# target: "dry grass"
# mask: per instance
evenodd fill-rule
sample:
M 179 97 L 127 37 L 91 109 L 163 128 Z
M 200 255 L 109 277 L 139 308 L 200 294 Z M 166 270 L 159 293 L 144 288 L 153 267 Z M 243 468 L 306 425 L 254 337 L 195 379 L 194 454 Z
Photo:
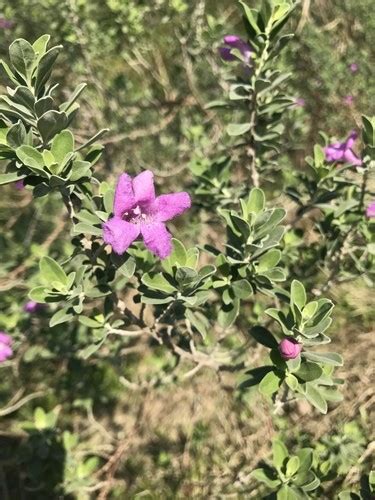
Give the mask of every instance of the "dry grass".
M 197 377 L 178 385 L 170 384 L 152 390 L 126 391 L 111 421 L 106 418 L 102 423 L 118 444 L 126 443 L 121 459 L 123 463 L 117 467 L 113 484 L 121 485 L 130 497 L 137 492 L 143 491 L 146 498 L 245 498 L 259 498 L 256 483 L 249 478 L 249 474 L 259 462 L 269 456 L 273 438 L 280 429 L 287 429 L 286 434 L 293 440 L 302 432 L 309 436 L 312 442 L 341 428 L 344 423 L 356 420 L 361 422 L 367 429 L 370 439 L 361 461 L 369 462 L 373 449 L 370 422 L 374 415 L 375 396 L 373 387 L 374 373 L 372 354 L 375 347 L 374 330 L 358 332 L 354 321 L 350 327 L 336 332 L 334 336 L 334 348 L 345 357 L 345 365 L 337 374 L 346 381 L 343 387 L 344 400 L 341 404 L 331 407 L 327 415 L 323 416 L 306 404 L 298 403 L 284 409 L 286 420 L 273 415 L 269 403 L 254 391 L 243 401 L 235 397 L 236 378 L 230 374 L 219 380 L 213 372 L 204 369 Z M 345 481 L 348 485 L 357 484 L 361 467 L 352 467 Z M 135 478 L 133 470 L 142 471 Z

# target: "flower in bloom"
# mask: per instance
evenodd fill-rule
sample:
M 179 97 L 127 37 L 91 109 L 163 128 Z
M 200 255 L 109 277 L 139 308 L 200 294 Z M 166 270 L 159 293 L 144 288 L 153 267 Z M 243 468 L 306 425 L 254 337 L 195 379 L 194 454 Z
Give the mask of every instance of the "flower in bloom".
M 352 106 L 354 102 L 354 97 L 352 95 L 348 95 L 344 97 L 343 100 L 344 103 L 349 106 Z
M 1 17 L 0 20 L 0 29 L 8 29 L 12 28 L 14 23 L 10 20 L 4 19 L 6 18 Z
M 23 308 L 25 312 L 32 314 L 35 314 L 39 312 L 44 309 L 44 304 L 38 303 L 34 301 L 30 300 L 25 303 L 24 308 Z
M 11 347 L 12 343 L 12 339 L 9 335 L 4 332 L 0 332 L 0 362 L 2 362 L 9 358 L 13 353 L 13 351 Z
M 359 68 L 357 63 L 351 63 L 349 66 L 350 71 L 353 73 L 357 72 Z
M 233 61 L 238 59 L 232 51 L 235 49 L 239 50 L 239 51 L 243 57 L 244 61 L 248 64 L 250 60 L 251 56 L 251 49 L 250 45 L 237 35 L 225 35 L 223 41 L 225 45 L 219 48 L 219 53 L 222 59 L 226 61 Z
M 328 162 L 343 162 L 358 166 L 362 164 L 361 158 L 358 158 L 352 150 L 353 145 L 358 136 L 358 134 L 353 130 L 347 139 L 347 140 L 342 143 L 335 143 L 328 145 L 325 149 L 325 157 Z
M 368 206 L 366 210 L 366 214 L 368 218 L 375 218 L 375 200 L 368 205 Z
M 278 348 L 281 355 L 283 359 L 287 360 L 292 359 L 294 359 L 298 357 L 302 349 L 302 346 L 298 341 L 291 337 L 285 337 L 279 344 Z
M 19 180 L 14 183 L 14 187 L 18 190 L 23 190 L 25 187 L 24 182 L 23 180 Z
M 124 253 L 135 239 L 141 236 L 148 249 L 162 259 L 169 256 L 172 249 L 171 236 L 166 227 L 165 222 L 170 220 L 186 211 L 191 205 L 191 200 L 189 194 L 184 192 L 171 193 L 155 197 L 153 172 L 146 170 L 132 179 L 128 174 L 122 174 L 119 178 L 115 193 L 113 210 L 114 216 L 103 225 L 103 238 L 106 243 L 111 245 L 114 252 L 120 255 Z

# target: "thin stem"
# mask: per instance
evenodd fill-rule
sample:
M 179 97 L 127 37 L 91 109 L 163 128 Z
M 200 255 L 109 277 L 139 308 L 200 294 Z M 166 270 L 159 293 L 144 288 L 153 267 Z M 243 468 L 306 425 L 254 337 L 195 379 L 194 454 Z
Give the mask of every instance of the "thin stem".
M 247 155 L 250 159 L 250 163 L 249 168 L 252 181 L 254 187 L 260 187 L 260 180 L 256 165 L 257 156 L 256 145 L 256 141 L 254 136 L 254 132 L 257 122 L 257 93 L 254 84 L 254 90 L 251 97 L 250 104 L 250 140 L 246 151 Z M 268 58 L 268 51 L 270 42 L 268 36 L 264 45 L 263 50 L 255 71 L 255 75 L 254 82 L 256 82 L 263 70 Z

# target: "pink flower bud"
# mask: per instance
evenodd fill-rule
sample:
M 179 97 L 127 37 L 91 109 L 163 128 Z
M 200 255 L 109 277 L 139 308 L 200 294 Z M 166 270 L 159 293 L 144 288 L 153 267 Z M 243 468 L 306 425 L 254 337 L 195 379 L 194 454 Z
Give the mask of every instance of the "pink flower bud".
M 38 303 L 34 301 L 30 300 L 24 305 L 24 311 L 31 314 L 35 314 L 43 310 L 44 308 L 44 304 Z
M 302 345 L 295 340 L 294 338 L 290 337 L 285 337 L 280 343 L 278 348 L 281 355 L 283 359 L 287 360 L 292 359 L 294 359 L 298 357 L 302 349 Z

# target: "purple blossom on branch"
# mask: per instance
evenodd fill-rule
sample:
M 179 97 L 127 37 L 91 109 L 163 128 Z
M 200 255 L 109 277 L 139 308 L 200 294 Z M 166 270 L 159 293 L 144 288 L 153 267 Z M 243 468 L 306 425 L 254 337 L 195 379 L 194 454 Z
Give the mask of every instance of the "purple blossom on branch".
M 301 98 L 296 98 L 294 102 L 294 105 L 297 107 L 304 107 L 305 105 L 305 99 Z
M 25 187 L 24 180 L 19 180 L 14 183 L 14 187 L 18 190 L 23 190 Z
M 6 18 L 0 17 L 0 29 L 8 29 L 12 28 L 14 24 L 13 21 L 5 19 Z
M 134 241 L 141 235 L 147 248 L 161 259 L 168 257 L 172 251 L 171 236 L 164 223 L 170 220 L 186 211 L 191 205 L 191 200 L 189 194 L 184 192 L 171 193 L 155 197 L 153 172 L 146 170 L 132 179 L 128 174 L 123 174 L 119 177 L 115 193 L 113 211 L 114 215 L 103 226 L 103 236 L 104 242 L 111 245 L 114 253 L 122 255 Z
M 285 337 L 279 344 L 279 351 L 281 355 L 282 358 L 286 360 L 293 359 L 297 358 L 302 350 L 302 346 L 298 341 L 291 337 Z
M 0 362 L 3 362 L 13 355 L 13 351 L 11 347 L 11 346 L 13 342 L 12 338 L 7 334 L 4 332 L 0 332 Z
M 368 205 L 368 206 L 366 210 L 366 214 L 368 218 L 375 218 L 375 200 Z
M 358 158 L 352 150 L 354 143 L 358 136 L 357 132 L 353 130 L 350 134 L 346 141 L 339 143 L 333 143 L 325 147 L 325 157 L 328 162 L 337 162 L 346 163 L 358 166 L 362 164 L 361 158 Z
M 45 306 L 43 305 L 45 304 L 38 303 L 34 301 L 30 300 L 25 303 L 24 308 L 23 308 L 25 312 L 32 314 L 35 314 L 43 310 Z
M 227 35 L 223 37 L 224 46 L 219 47 L 219 53 L 222 59 L 226 61 L 234 61 L 239 59 L 232 51 L 235 49 L 239 50 L 246 64 L 250 63 L 251 53 L 251 46 L 240 37 L 236 35 Z
M 353 73 L 357 72 L 359 68 L 357 63 L 351 63 L 349 66 L 350 71 Z

